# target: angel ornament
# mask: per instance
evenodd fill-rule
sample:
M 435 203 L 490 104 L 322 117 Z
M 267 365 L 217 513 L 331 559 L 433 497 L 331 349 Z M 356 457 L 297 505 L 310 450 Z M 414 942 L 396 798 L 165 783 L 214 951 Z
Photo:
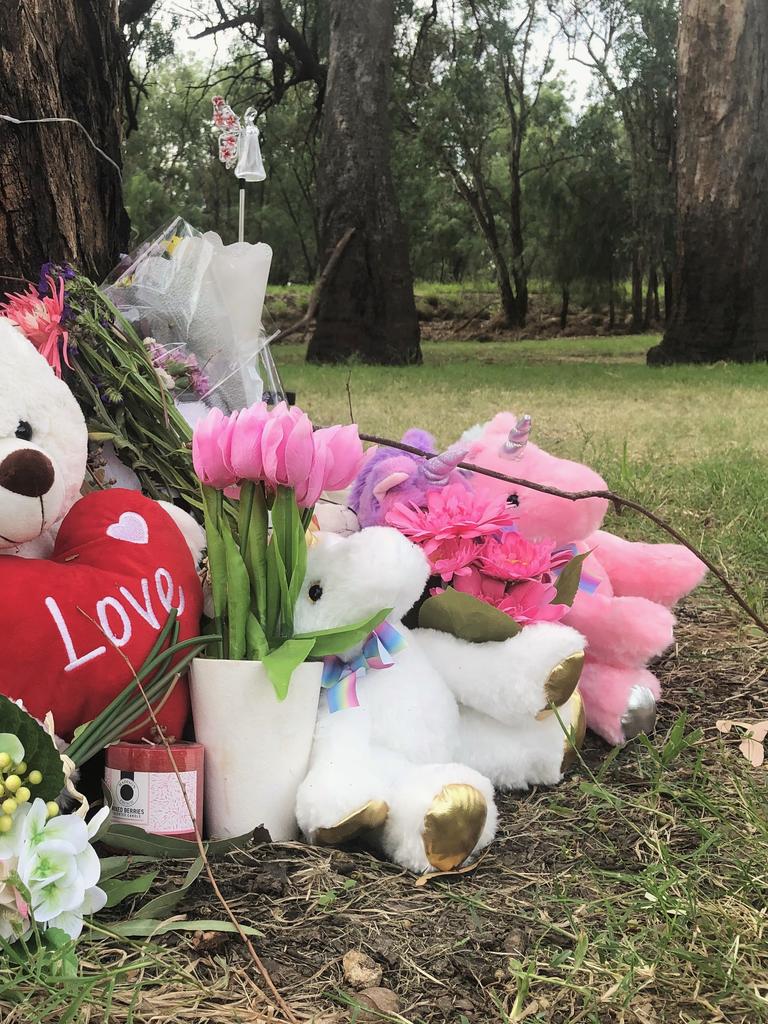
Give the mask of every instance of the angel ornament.
M 215 96 L 213 100 L 213 128 L 219 131 L 219 158 L 229 170 L 234 166 L 234 176 L 244 181 L 263 181 L 266 176 L 259 143 L 259 130 L 256 124 L 257 110 L 253 107 L 247 107 L 244 116 L 244 127 L 237 115 L 221 96 Z

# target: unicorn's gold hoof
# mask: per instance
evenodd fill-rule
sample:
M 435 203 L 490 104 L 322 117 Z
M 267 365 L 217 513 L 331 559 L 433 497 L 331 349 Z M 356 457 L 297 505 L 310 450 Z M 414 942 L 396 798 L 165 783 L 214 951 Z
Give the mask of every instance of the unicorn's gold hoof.
M 582 672 L 585 656 L 583 651 L 578 651 L 562 660 L 550 673 L 544 687 L 544 691 L 547 704 L 536 715 L 536 720 L 542 720 L 552 713 L 552 706 L 560 707 L 568 701 L 576 689 Z
M 343 819 L 334 826 L 318 829 L 313 838 L 318 845 L 331 846 L 338 845 L 349 841 L 362 832 L 373 830 L 383 825 L 388 817 L 389 807 L 385 801 L 375 800 L 369 802 Z
M 433 801 L 424 819 L 423 844 L 429 864 L 438 871 L 449 871 L 461 865 L 475 849 L 487 817 L 487 803 L 481 792 L 471 784 L 447 784 Z
M 571 719 L 570 729 L 564 739 L 564 750 L 561 768 L 563 772 L 577 761 L 577 753 L 582 747 L 586 732 L 586 716 L 581 695 L 578 689 L 570 697 Z

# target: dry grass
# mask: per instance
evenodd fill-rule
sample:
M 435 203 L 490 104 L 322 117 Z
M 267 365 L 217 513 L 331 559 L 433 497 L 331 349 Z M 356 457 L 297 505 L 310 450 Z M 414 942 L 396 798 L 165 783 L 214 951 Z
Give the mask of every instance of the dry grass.
M 711 588 L 682 609 L 677 646 L 657 669 L 665 687 L 659 726 L 652 740 L 639 739 L 619 753 L 590 738 L 582 762 L 559 788 L 503 796 L 499 838 L 473 874 L 417 888 L 413 877 L 361 850 L 325 851 L 296 844 L 257 847 L 217 863 L 216 875 L 242 921 L 259 929 L 257 950 L 300 1020 L 326 1024 L 358 1019 L 357 998 L 344 980 L 341 959 L 350 948 L 366 951 L 383 969 L 383 985 L 397 993 L 399 1015 L 380 1018 L 423 1024 L 525 1021 L 531 1024 L 698 1024 L 705 1021 L 744 1024 L 768 1020 L 766 770 L 753 768 L 736 752 L 737 738 L 723 737 L 713 727 L 718 718 L 766 719 L 768 641 L 735 618 Z M 498 347 L 480 347 L 430 354 L 432 370 L 382 371 L 355 366 L 351 383 L 358 419 L 368 429 L 393 434 L 415 421 L 434 428 L 443 442 L 502 405 L 520 402 L 540 415 L 542 437 L 570 456 L 594 457 L 613 486 L 660 509 L 706 544 L 762 601 L 766 575 L 768 475 L 765 470 L 765 368 L 716 368 L 711 371 L 646 371 L 624 340 L 578 343 L 576 361 L 552 348 L 545 364 L 519 346 L 500 368 L 482 361 Z M 203 931 L 140 944 L 101 937 L 81 946 L 82 972 L 76 980 L 53 977 L 46 957 L 31 965 L 0 965 L 1 1024 L 188 1024 L 278 1021 L 238 940 Z M 284 357 L 286 381 L 318 419 L 346 418 L 345 369 L 306 368 Z M 205 880 L 200 879 L 181 911 L 191 919 L 222 917 Z M 177 885 L 185 867 L 172 863 L 163 868 L 150 896 Z M 688 441 L 672 452 L 672 435 L 683 431 Z M 648 532 L 627 519 L 628 532 Z

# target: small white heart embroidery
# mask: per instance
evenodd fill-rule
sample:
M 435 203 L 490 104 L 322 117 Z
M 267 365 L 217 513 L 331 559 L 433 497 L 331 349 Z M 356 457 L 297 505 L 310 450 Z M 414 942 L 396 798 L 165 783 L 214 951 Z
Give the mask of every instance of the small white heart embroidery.
M 149 543 L 149 532 L 147 523 L 142 516 L 134 512 L 123 512 L 118 521 L 107 528 L 106 534 L 113 539 L 135 544 L 143 545 Z

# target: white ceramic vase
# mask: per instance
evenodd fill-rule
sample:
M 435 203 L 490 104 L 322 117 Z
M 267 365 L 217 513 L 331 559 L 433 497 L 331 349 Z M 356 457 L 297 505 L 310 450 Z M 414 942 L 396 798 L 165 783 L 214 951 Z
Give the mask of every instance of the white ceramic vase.
M 205 746 L 205 808 L 206 830 L 209 838 L 227 838 L 245 834 L 262 824 L 275 842 L 294 840 L 298 834 L 295 812 L 296 791 L 307 773 L 317 713 L 322 671 L 322 663 L 304 663 L 294 671 L 286 699 L 279 702 L 261 662 L 200 659 L 193 660 L 191 671 L 191 695 L 196 738 Z

